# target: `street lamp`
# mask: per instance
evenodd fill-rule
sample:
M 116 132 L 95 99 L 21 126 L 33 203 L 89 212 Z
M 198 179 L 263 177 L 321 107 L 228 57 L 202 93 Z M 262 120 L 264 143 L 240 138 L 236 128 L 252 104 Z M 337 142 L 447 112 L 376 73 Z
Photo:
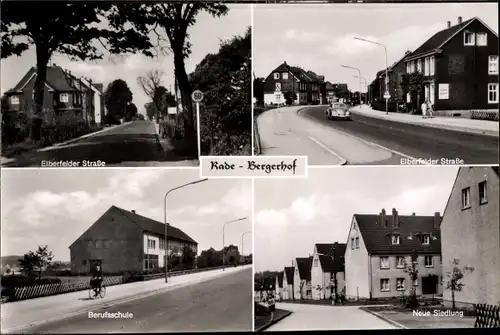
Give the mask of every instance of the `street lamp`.
M 164 244 L 165 250 L 165 281 L 167 284 L 168 280 L 168 245 L 167 216 L 167 196 L 173 191 L 192 185 L 203 182 L 209 179 L 206 178 L 190 182 L 171 189 L 167 192 L 165 193 L 164 200 L 164 230 L 165 228 L 164 234 L 165 246 Z
M 361 85 L 361 73 L 360 69 L 350 66 L 346 65 L 339 65 L 342 67 L 356 70 L 357 72 L 358 70 L 359 84 L 359 91 L 361 95 L 361 88 L 362 90 Z
M 225 249 L 224 251 L 225 245 L 225 226 L 228 224 L 237 222 L 242 221 L 246 219 L 247 219 L 247 217 L 243 217 L 241 218 L 240 218 L 226 222 L 223 225 L 223 246 L 222 250 L 223 260 L 223 271 L 225 271 Z
M 246 231 L 248 232 L 244 232 L 241 237 L 241 253 L 244 254 L 243 252 L 244 248 L 243 250 L 244 242 L 244 237 L 247 233 L 248 234 L 252 233 L 252 231 Z
M 334 303 L 336 303 L 338 299 L 338 295 L 337 286 L 338 288 L 337 269 L 335 261 L 336 251 L 335 243 L 330 250 L 332 251 L 332 254 L 324 254 L 318 253 L 318 255 L 326 256 L 331 258 L 332 259 L 333 267 L 333 274 L 334 288 L 334 292 L 335 296 L 334 299 Z
M 388 74 L 388 55 L 386 46 L 380 43 L 362 38 L 354 37 L 354 39 L 361 41 L 378 45 L 384 48 L 385 54 L 385 85 L 386 91 L 384 94 L 384 96 L 386 100 L 386 114 L 388 114 L 388 108 L 389 90 L 388 85 L 389 81 Z

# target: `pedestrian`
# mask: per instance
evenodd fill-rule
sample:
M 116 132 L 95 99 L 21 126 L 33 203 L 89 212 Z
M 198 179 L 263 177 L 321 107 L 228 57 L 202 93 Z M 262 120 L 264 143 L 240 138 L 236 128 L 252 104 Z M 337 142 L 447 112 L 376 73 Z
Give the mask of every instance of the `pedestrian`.
M 429 117 L 429 118 L 433 118 L 434 116 L 434 112 L 433 105 L 429 102 L 428 101 L 428 105 L 427 109 Z
M 428 107 L 427 101 L 425 101 L 421 104 L 422 118 L 427 118 L 427 105 Z
M 275 301 L 274 294 L 272 293 L 270 293 L 268 300 L 268 305 L 269 311 L 271 314 L 271 322 L 275 321 L 274 320 L 275 310 Z

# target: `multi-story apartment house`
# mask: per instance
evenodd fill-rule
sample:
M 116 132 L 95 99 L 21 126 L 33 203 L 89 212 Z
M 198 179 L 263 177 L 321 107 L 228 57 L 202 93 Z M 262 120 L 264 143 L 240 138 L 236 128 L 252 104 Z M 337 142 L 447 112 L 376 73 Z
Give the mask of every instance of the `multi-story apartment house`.
M 335 282 L 337 285 L 337 297 L 344 290 L 345 284 L 345 263 L 344 256 L 346 248 L 346 244 L 340 244 L 337 242 L 334 243 L 324 244 L 316 244 L 313 253 L 313 259 L 311 273 L 312 299 L 315 300 L 329 299 L 335 297 Z
M 311 71 L 306 71 L 299 67 L 291 66 L 284 62 L 272 71 L 264 81 L 264 105 L 277 104 L 285 104 L 285 98 L 284 94 L 287 92 L 295 93 L 297 99 L 292 103 L 299 104 L 320 103 L 321 95 L 320 86 L 325 77 L 318 76 Z
M 294 299 L 311 299 L 312 297 L 311 275 L 312 255 L 311 257 L 301 258 L 296 258 L 294 264 L 294 277 L 293 282 L 294 288 L 293 292 L 294 296 Z
M 457 24 L 453 25 L 448 20 L 447 28 L 437 33 L 425 42 L 404 60 L 407 73 L 420 72 L 425 76 L 424 87 L 421 96 L 432 103 L 439 114 L 470 117 L 470 111 L 487 110 L 498 110 L 498 35 L 477 17 L 464 21 L 459 16 Z
M 283 300 L 284 287 L 283 284 L 284 272 L 282 271 L 276 275 L 275 284 L 275 296 L 277 300 Z
M 48 110 L 53 111 L 59 116 L 70 114 L 79 116 L 84 120 L 90 123 L 95 123 L 99 124 L 103 121 L 105 112 L 103 92 L 103 85 L 99 83 L 94 83 L 89 79 L 72 75 L 70 71 L 65 70 L 59 66 L 54 64 L 47 67 L 47 71 L 44 94 L 43 105 L 43 110 Z M 27 111 L 31 110 L 34 99 L 34 86 L 36 78 L 36 68 L 32 67 L 27 72 L 15 86 L 15 87 L 5 92 L 7 103 L 7 112 Z
M 455 300 L 458 306 L 463 305 L 483 303 L 494 305 L 500 305 L 500 239 L 499 196 L 499 167 L 460 167 L 447 204 L 445 210 L 441 227 L 442 237 L 443 274 L 447 283 L 446 277 L 455 267 L 452 263 L 454 259 L 458 260 L 458 268 L 462 269 L 466 266 L 473 267 L 473 271 L 462 271 L 464 276 L 462 281 L 464 285 L 461 291 L 455 292 Z M 445 287 L 443 299 L 446 305 L 452 300 L 452 292 Z
M 119 273 L 124 271 L 137 272 L 165 268 L 165 249 L 170 255 L 172 251 L 180 253 L 189 248 L 196 254 L 197 250 L 197 242 L 180 230 L 168 224 L 167 229 L 167 248 L 165 248 L 165 228 L 164 224 L 138 214 L 134 211 L 128 211 L 112 205 L 108 210 L 79 237 L 70 246 L 71 267 L 73 272 L 82 274 L 90 272 L 95 265 L 100 265 L 104 273 Z
M 400 59 L 390 66 L 387 70 L 387 74 L 389 78 L 387 88 L 386 87 L 386 78 L 385 80 L 386 73 L 385 68 L 377 73 L 378 86 L 379 85 L 378 89 L 376 90 L 377 94 L 376 98 L 380 101 L 385 101 L 384 95 L 387 90 L 391 101 L 396 101 L 398 102 L 406 100 L 406 92 L 404 92 L 403 81 L 403 77 L 406 72 L 406 66 L 404 61 L 411 56 L 411 51 L 406 51 L 405 55 Z
M 294 281 L 294 267 L 286 267 L 284 268 L 283 287 L 283 299 L 288 300 L 293 300 L 294 298 L 294 289 L 293 285 Z
M 345 256 L 346 294 L 347 298 L 377 298 L 394 297 L 409 294 L 414 285 L 418 295 L 442 294 L 441 275 L 441 243 L 440 224 L 442 218 L 438 212 L 433 216 L 400 215 L 396 209 L 392 210 L 392 215 L 387 216 L 384 208 L 379 215 L 354 214 L 352 219 Z M 416 254 L 415 262 L 419 270 L 418 279 L 412 284 L 408 275 L 403 271 L 406 265 L 412 263 L 412 254 Z

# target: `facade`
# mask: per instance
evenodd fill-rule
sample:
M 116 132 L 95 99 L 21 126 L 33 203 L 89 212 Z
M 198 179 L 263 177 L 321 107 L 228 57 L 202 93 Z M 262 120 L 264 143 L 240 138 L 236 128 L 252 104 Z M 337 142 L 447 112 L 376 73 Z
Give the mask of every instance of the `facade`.
M 337 243 L 325 244 L 316 244 L 314 248 L 311 272 L 312 300 L 317 300 L 330 299 L 335 297 L 335 282 L 334 278 L 336 275 L 337 285 L 337 295 L 341 294 L 345 286 L 345 267 L 344 256 L 346 248 L 346 244 L 341 244 Z
M 311 274 L 312 256 L 305 258 L 296 258 L 294 265 L 294 299 L 311 299 L 312 297 Z
M 394 208 L 391 215 L 386 215 L 384 208 L 379 215 L 365 215 L 355 214 L 352 220 L 345 255 L 345 263 L 346 297 L 351 299 L 368 298 L 385 298 L 409 295 L 411 288 L 415 285 L 417 295 L 434 295 L 443 293 L 441 281 L 441 237 L 440 226 L 442 218 L 438 212 L 434 216 L 400 215 Z M 410 283 L 409 276 L 403 272 L 404 265 L 412 262 L 412 255 L 415 251 L 417 257 L 416 261 L 419 271 L 418 278 L 414 283 Z
M 293 287 L 294 279 L 294 267 L 286 267 L 284 268 L 283 287 L 283 299 L 288 300 L 293 300 L 294 298 L 294 285 Z
M 453 269 L 452 260 L 459 259 L 458 268 L 462 269 L 466 266 L 473 267 L 473 271 L 463 271 L 464 276 L 462 280 L 464 286 L 460 292 L 455 292 L 455 300 L 457 305 L 484 304 L 500 305 L 500 239 L 499 196 L 499 172 L 498 167 L 460 167 L 444 213 L 442 225 L 442 236 L 443 274 L 445 278 Z M 445 289 L 443 295 L 444 302 L 449 303 L 452 299 L 450 290 Z
M 89 273 L 95 265 L 100 265 L 105 274 L 115 274 L 125 272 L 138 272 L 159 270 L 165 266 L 165 225 L 159 222 L 140 215 L 132 211 L 127 211 L 112 205 L 98 220 L 94 223 L 70 246 L 71 264 L 71 269 L 73 273 L 84 274 Z M 197 251 L 197 242 L 180 230 L 168 224 L 167 228 L 168 254 L 176 253 L 181 254 L 185 248 L 190 248 L 196 255 Z
M 411 52 L 407 51 L 403 57 L 388 68 L 387 73 L 389 77 L 388 84 L 388 91 L 390 95 L 390 100 L 400 102 L 404 101 L 409 102 L 403 87 L 403 77 L 406 73 L 406 63 L 403 61 L 411 56 Z M 386 91 L 386 86 L 385 79 L 386 73 L 385 68 L 379 72 L 377 79 L 379 86 L 377 90 L 377 95 L 376 97 L 378 101 L 385 101 L 384 95 Z
M 284 272 L 282 271 L 278 273 L 275 280 L 275 296 L 277 300 L 283 300 L 284 287 L 283 284 Z
M 424 85 L 422 96 L 433 104 L 436 111 L 446 111 L 439 114 L 462 112 L 461 116 L 469 116 L 471 110 L 498 111 L 498 35 L 477 17 L 464 21 L 459 16 L 457 24 L 453 25 L 448 21 L 447 28 L 437 33 L 415 50 L 409 57 L 405 59 L 406 73 L 420 72 L 424 74 Z
M 103 91 L 103 85 L 98 83 L 92 83 L 90 79 L 76 77 L 56 64 L 47 67 L 47 73 L 44 94 L 43 111 L 54 111 L 56 116 L 71 115 L 79 117 L 89 123 L 101 123 L 104 118 L 105 113 Z M 32 66 L 15 87 L 4 93 L 7 99 L 6 107 L 8 112 L 30 111 L 32 107 L 34 99 L 34 88 L 36 77 L 36 68 Z M 46 112 L 43 116 L 47 117 Z

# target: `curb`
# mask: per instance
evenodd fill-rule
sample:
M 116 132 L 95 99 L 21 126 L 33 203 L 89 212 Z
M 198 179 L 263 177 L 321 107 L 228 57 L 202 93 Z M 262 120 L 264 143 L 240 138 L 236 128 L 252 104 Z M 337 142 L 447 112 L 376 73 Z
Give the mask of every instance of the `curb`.
M 261 332 L 282 320 L 292 314 L 292 312 L 291 311 L 287 311 L 287 313 L 279 318 L 274 320 L 259 328 L 254 330 L 256 332 Z
M 360 307 L 359 309 L 369 313 L 383 320 L 400 329 L 409 329 L 409 328 L 399 323 L 389 319 L 376 312 L 372 311 L 365 307 Z

